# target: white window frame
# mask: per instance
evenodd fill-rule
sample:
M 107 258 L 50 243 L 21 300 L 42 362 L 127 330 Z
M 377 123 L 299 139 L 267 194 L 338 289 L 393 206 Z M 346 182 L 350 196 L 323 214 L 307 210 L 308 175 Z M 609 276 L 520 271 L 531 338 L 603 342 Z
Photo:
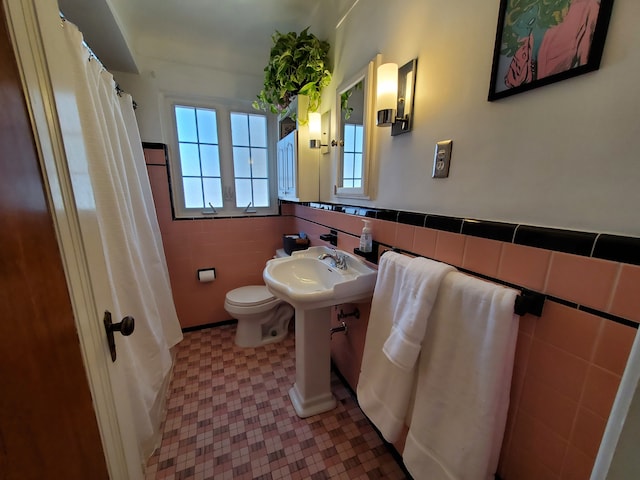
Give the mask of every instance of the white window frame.
M 169 150 L 170 185 L 175 219 L 193 219 L 217 217 L 234 217 L 278 215 L 276 155 L 277 120 L 275 115 L 257 111 L 251 107 L 250 103 L 218 99 L 207 99 L 185 96 L 165 96 L 163 122 L 163 134 Z M 218 143 L 223 196 L 223 208 L 218 208 L 185 208 L 184 197 L 175 110 L 175 106 L 181 106 L 215 110 L 218 132 Z M 267 122 L 267 144 L 269 187 L 269 207 L 236 207 L 235 179 L 233 161 L 233 152 L 230 113 L 243 113 L 266 116 Z

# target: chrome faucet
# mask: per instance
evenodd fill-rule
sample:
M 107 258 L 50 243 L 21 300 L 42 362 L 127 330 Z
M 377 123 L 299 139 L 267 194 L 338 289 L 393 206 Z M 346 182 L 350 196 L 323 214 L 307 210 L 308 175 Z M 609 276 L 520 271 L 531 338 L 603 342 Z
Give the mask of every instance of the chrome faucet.
M 346 270 L 347 268 L 346 255 L 339 253 L 333 248 L 333 254 L 328 253 L 324 253 L 319 255 L 318 259 L 323 260 L 330 257 L 333 261 L 331 265 L 337 268 L 342 270 Z

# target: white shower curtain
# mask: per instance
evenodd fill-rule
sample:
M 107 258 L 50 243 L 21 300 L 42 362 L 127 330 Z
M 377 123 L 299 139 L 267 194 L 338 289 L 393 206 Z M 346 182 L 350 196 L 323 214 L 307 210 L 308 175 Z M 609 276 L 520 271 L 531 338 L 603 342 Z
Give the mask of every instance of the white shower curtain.
M 163 248 L 131 97 L 126 94 L 118 95 L 112 75 L 95 59 L 89 60 L 89 52 L 83 43 L 82 35 L 73 24 L 65 21 L 63 30 L 74 69 L 75 97 L 82 126 L 82 135 L 86 153 L 100 231 L 113 299 L 114 322 L 120 321 L 123 315 L 132 315 L 135 319 L 135 330 L 132 335 L 118 342 L 119 374 L 125 374 L 127 392 L 142 462 L 148 458 L 159 443 L 165 389 L 172 366 L 171 348 L 183 338 L 173 302 Z M 127 399 L 116 399 L 121 403 Z

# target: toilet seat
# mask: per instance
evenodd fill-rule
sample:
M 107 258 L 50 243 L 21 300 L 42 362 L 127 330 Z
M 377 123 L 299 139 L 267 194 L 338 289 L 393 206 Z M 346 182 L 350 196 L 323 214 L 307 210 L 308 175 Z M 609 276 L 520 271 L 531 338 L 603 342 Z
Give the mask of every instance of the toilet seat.
M 227 299 L 231 304 L 250 306 L 259 305 L 275 298 L 269 291 L 266 286 L 259 286 L 255 285 L 253 286 L 246 286 L 237 288 L 232 290 L 227 293 Z
M 226 294 L 226 303 L 233 306 L 242 307 L 247 307 L 266 306 L 281 301 L 268 291 L 267 286 L 246 286 L 237 288 L 230 291 Z

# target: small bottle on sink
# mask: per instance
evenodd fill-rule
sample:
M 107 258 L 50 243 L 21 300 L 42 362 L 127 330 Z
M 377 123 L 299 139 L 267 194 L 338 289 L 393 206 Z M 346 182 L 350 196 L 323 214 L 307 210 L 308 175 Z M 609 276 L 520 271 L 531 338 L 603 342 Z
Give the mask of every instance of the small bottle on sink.
M 361 234 L 360 239 L 359 250 L 366 253 L 372 251 L 372 233 L 369 220 L 363 220 L 364 224 Z

